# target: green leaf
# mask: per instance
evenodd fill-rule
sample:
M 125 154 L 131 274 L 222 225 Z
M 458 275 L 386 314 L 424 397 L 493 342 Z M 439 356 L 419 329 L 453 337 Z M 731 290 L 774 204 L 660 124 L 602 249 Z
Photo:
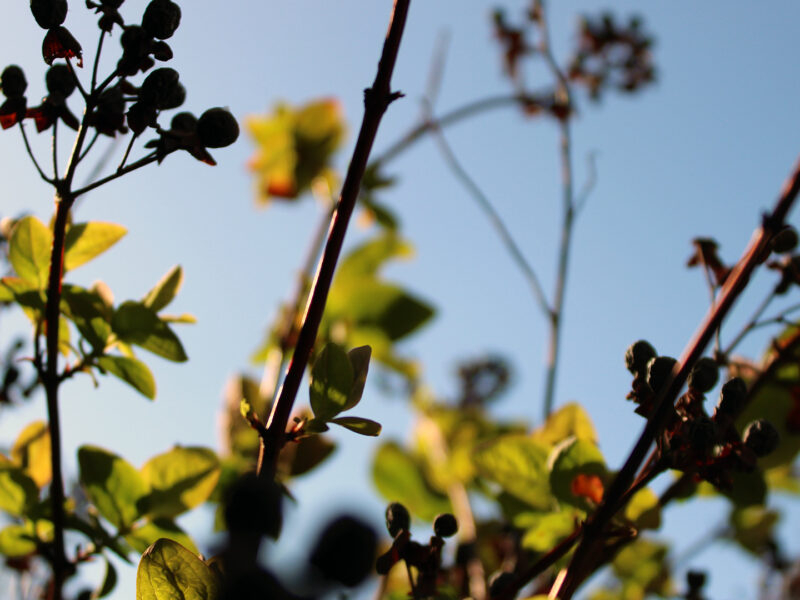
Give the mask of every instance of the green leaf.
M 624 511 L 625 518 L 632 522 L 637 529 L 659 529 L 661 524 L 660 506 L 658 497 L 653 491 L 648 488 L 643 488 L 636 493 L 631 499 Z
M 156 394 L 156 386 L 155 381 L 151 372 L 147 366 L 136 358 L 119 356 L 106 355 L 97 359 L 96 363 L 102 370 L 106 371 L 119 378 L 133 387 L 147 398 L 154 399 Z
M 106 347 L 111 331 L 111 325 L 106 305 L 103 299 L 96 293 L 76 286 L 64 285 L 62 292 L 62 304 L 61 309 L 67 318 L 73 321 L 82 336 L 86 339 L 96 352 L 101 353 Z
M 380 434 L 382 427 L 380 423 L 368 419 L 357 417 L 337 417 L 330 421 L 361 435 L 377 437 Z
M 568 438 L 553 450 L 548 460 L 551 466 L 550 473 L 550 484 L 554 495 L 560 501 L 584 510 L 590 510 L 593 506 L 582 493 L 576 493 L 576 486 L 580 481 L 579 476 L 590 477 L 595 476 L 604 481 L 607 474 L 603 456 L 597 446 L 592 442 L 575 438 Z
M 336 448 L 335 444 L 322 435 L 314 435 L 301 438 L 295 443 L 286 445 L 280 453 L 279 462 L 279 471 L 291 477 L 295 477 L 308 473 L 328 458 Z
M 524 548 L 536 552 L 546 552 L 572 533 L 576 527 L 578 512 L 566 510 L 558 512 L 525 512 L 518 515 L 514 520 L 514 526 L 525 531 L 521 543 Z
M 412 515 L 423 520 L 432 521 L 439 513 L 451 511 L 450 503 L 445 495 L 433 489 L 425 476 L 423 466 L 402 448 L 396 444 L 390 442 L 380 447 L 374 458 L 372 470 L 373 479 L 380 494 L 388 501 L 399 501 L 407 507 Z
M 18 436 L 11 451 L 12 461 L 23 469 L 40 488 L 49 483 L 52 477 L 51 454 L 51 441 L 47 423 L 43 421 L 36 421 L 26 426 Z
M 185 547 L 195 554 L 199 554 L 198 549 L 189 535 L 178 526 L 172 519 L 160 518 L 146 523 L 139 527 L 135 527 L 132 532 L 125 536 L 125 539 L 135 551 L 140 554 L 159 539 L 166 538 L 174 541 Z
M 176 265 L 165 274 L 143 299 L 142 303 L 156 313 L 163 309 L 172 301 L 182 285 L 183 279 L 183 272 L 180 266 Z
M 336 281 L 333 285 L 342 285 L 348 281 L 374 278 L 384 263 L 393 258 L 410 258 L 414 253 L 413 245 L 391 232 L 382 235 L 368 241 L 349 252 L 342 261 L 336 272 Z
M 548 480 L 547 460 L 548 448 L 530 437 L 525 435 L 512 434 L 503 436 L 479 447 L 474 456 L 476 467 L 481 475 L 499 484 L 502 489 L 533 507 L 545 511 L 554 507 Z
M 622 549 L 617 555 L 612 564 L 615 575 L 627 586 L 633 584 L 645 593 L 650 592 L 665 596 L 672 596 L 669 577 L 670 571 L 667 559 L 668 548 L 663 544 L 647 539 L 639 538 Z M 638 597 L 628 594 L 623 594 L 624 598 Z
M 21 467 L 6 463 L 0 465 L 0 508 L 13 516 L 24 516 L 30 513 L 38 501 L 39 491 L 35 482 Z
M 118 529 L 124 529 L 128 527 L 143 515 L 142 503 L 148 492 L 148 486 L 135 467 L 119 456 L 102 448 L 87 445 L 78 448 L 78 460 L 80 471 L 80 480 L 89 498 L 102 516 Z
M 358 404 L 362 397 L 367 377 L 371 353 L 371 347 L 367 346 L 361 346 L 348 351 L 348 357 L 352 367 L 354 376 L 352 385 L 344 411 L 354 407 Z
M 67 230 L 65 241 L 64 264 L 64 270 L 68 271 L 84 264 L 107 250 L 122 238 L 128 232 L 123 226 L 111 223 L 99 222 L 90 222 L 73 225 Z
M 139 302 L 127 301 L 120 305 L 115 312 L 112 321 L 112 328 L 115 334 L 124 342 L 137 345 L 166 359 L 178 362 L 186 361 L 187 357 L 180 341 L 167 324 L 162 321 L 152 309 Z
M 731 511 L 729 521 L 733 531 L 733 538 L 744 550 L 761 557 L 774 537 L 774 529 L 781 516 L 777 511 L 767 509 L 761 505 L 744 508 L 738 508 Z
M 759 460 L 759 466 L 764 469 L 785 464 L 792 463 L 800 450 L 800 437 L 792 426 L 790 416 L 795 408 L 795 399 L 791 389 L 800 385 L 800 379 L 797 375 L 795 365 L 791 365 L 790 369 L 777 372 L 775 379 L 760 387 L 755 397 L 749 402 L 736 422 L 738 430 L 743 433 L 749 423 L 757 419 L 766 419 L 775 427 L 779 435 L 779 445 L 775 451 Z
M 349 357 L 338 344 L 328 343 L 318 355 L 313 367 L 310 388 L 310 404 L 316 418 L 325 421 L 329 420 L 347 407 L 354 384 L 354 373 Z
M 584 440 L 597 443 L 597 435 L 588 413 L 578 403 L 568 403 L 555 412 L 550 414 L 544 424 L 531 435 L 534 439 L 546 445 L 553 446 L 572 436 Z
M 210 567 L 190 551 L 176 542 L 168 539 L 159 539 L 143 555 L 137 571 L 136 588 L 136 600 L 217 600 L 221 594 L 219 580 Z
M 146 501 L 147 511 L 151 516 L 174 517 L 205 502 L 213 492 L 220 475 L 220 463 L 215 453 L 210 449 L 198 447 L 177 447 L 148 460 L 142 468 L 141 472 L 144 479 L 149 485 L 151 491 Z
M 9 558 L 17 558 L 36 553 L 37 549 L 37 544 L 33 521 L 27 521 L 23 524 L 10 525 L 0 530 L 0 554 L 4 555 Z
M 45 289 L 47 285 L 51 252 L 53 241 L 52 232 L 40 220 L 32 216 L 27 216 L 18 221 L 11 233 L 9 241 L 8 254 L 9 261 L 20 278 L 33 284 L 38 289 Z
M 763 505 L 766 499 L 767 492 L 767 488 L 763 473 L 758 468 L 751 472 L 733 471 L 729 473 L 732 483 L 730 489 L 720 489 L 719 492 L 726 496 L 733 502 L 734 506 L 741 508 L 753 506 Z
M 116 586 L 118 578 L 117 575 L 116 570 L 112 564 L 107 558 L 103 557 L 106 565 L 106 572 L 103 581 L 100 586 L 92 595 L 92 599 L 105 597 L 111 593 Z

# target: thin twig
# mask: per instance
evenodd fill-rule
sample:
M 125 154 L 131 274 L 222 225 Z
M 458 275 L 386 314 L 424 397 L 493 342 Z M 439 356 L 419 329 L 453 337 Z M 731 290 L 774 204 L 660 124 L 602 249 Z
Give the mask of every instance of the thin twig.
M 46 182 L 52 184 L 54 183 L 54 179 L 47 176 L 43 171 L 35 157 L 33 153 L 22 121 L 19 121 L 19 125 L 20 129 L 28 155 L 35 167 L 41 178 Z
M 106 31 L 105 29 L 101 29 L 96 52 L 93 65 L 91 83 L 91 87 L 92 93 L 96 93 L 96 86 L 99 63 Z
M 729 344 L 722 353 L 723 357 L 728 357 L 747 334 L 758 326 L 758 322 L 761 317 L 775 297 L 776 293 L 774 288 L 762 301 L 756 309 L 750 319 L 739 333 Z
M 53 124 L 52 143 L 52 152 L 53 174 L 54 179 L 58 180 L 58 154 L 57 150 L 58 146 L 57 136 L 58 128 L 58 119 L 56 119 Z
M 568 568 L 567 576 L 560 589 L 550 591 L 563 600 L 569 600 L 581 583 L 594 570 L 594 566 L 603 544 L 603 532 L 607 524 L 619 508 L 619 500 L 628 488 L 657 433 L 661 431 L 686 380 L 691 369 L 704 352 L 716 329 L 727 315 L 735 301 L 748 284 L 751 275 L 767 254 L 773 237 L 784 225 L 786 217 L 800 190 L 800 161 L 798 161 L 792 173 L 785 183 L 774 209 L 769 215 L 765 215 L 743 255 L 729 275 L 720 291 L 717 302 L 711 309 L 690 341 L 673 371 L 670 381 L 663 386 L 656 400 L 656 409 L 647 423 L 630 455 L 610 486 L 600 506 L 587 523 L 582 540 L 577 549 Z
M 391 90 L 391 80 L 411 0 L 395 0 L 392 16 L 374 84 L 365 91 L 365 111 L 360 131 L 346 175 L 337 207 L 332 219 L 327 242 L 319 266 L 293 356 L 277 399 L 273 404 L 267 427 L 267 435 L 262 436 L 257 470 L 261 478 L 274 479 L 278 457 L 286 437 L 286 428 L 303 375 L 313 349 L 337 262 L 352 213 L 354 209 L 367 161 L 382 117 L 389 104 L 402 95 Z
M 122 169 L 114 173 L 96 181 L 77 190 L 71 194 L 76 198 L 102 185 L 140 168 L 157 161 L 159 158 L 156 151 L 154 151 L 138 160 L 126 166 Z
M 437 145 L 444 160 L 455 176 L 463 185 L 487 217 L 490 223 L 499 236 L 507 251 L 527 281 L 541 310 L 548 319 L 552 318 L 552 312 L 540 282 L 533 268 L 523 254 L 498 212 L 489 199 L 461 165 L 445 138 L 440 128 L 436 127 L 432 131 Z

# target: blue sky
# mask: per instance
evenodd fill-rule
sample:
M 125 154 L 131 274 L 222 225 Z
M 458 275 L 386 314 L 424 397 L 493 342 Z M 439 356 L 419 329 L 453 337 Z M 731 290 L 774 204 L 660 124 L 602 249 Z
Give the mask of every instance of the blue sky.
M 621 360 L 627 344 L 644 336 L 664 354 L 679 355 L 708 305 L 701 273 L 685 269 L 694 236 L 715 236 L 726 259 L 739 257 L 761 213 L 772 203 L 800 151 L 798 41 L 794 27 L 800 18 L 800 4 L 787 0 L 758 5 L 744 2 L 599 3 L 589 0 L 553 3 L 549 18 L 557 56 L 564 60 L 572 43 L 577 16 L 609 8 L 622 17 L 636 11 L 656 38 L 657 84 L 633 98 L 608 94 L 599 105 L 583 101 L 572 131 L 577 182 L 586 177 L 585 156 L 597 151 L 598 182 L 577 224 L 566 307 L 563 361 L 557 389 L 557 405 L 577 399 L 593 416 L 609 465 L 621 464 L 643 423 L 624 400 L 630 380 Z M 174 263 L 184 266 L 187 278 L 173 310 L 196 314 L 199 323 L 179 331 L 191 360 L 183 366 L 150 359 L 160 390 L 153 404 L 105 378 L 97 391 L 87 379 L 64 386 L 64 426 L 68 473 L 75 473 L 74 449 L 86 441 L 110 448 L 137 464 L 176 443 L 214 445 L 221 392 L 227 376 L 248 366 L 248 358 L 290 287 L 319 213 L 314 200 L 257 210 L 245 164 L 253 149 L 244 134 L 234 147 L 214 152 L 219 164 L 212 169 L 186 156 L 170 156 L 160 168 L 151 167 L 88 195 L 77 210 L 76 219 L 117 221 L 130 229 L 125 239 L 105 256 L 75 273 L 76 284 L 104 279 L 119 298 L 140 297 Z M 416 260 L 391 266 L 387 273 L 439 307 L 437 320 L 403 347 L 423 362 L 427 381 L 443 397 L 453 392 L 456 361 L 493 350 L 510 358 L 515 366 L 514 388 L 498 406 L 498 413 L 536 422 L 541 412 L 546 327 L 526 285 L 482 215 L 445 166 L 433 143 L 426 139 L 391 165 L 401 184 L 385 195 L 417 250 Z M 390 2 L 307 0 L 229 4 L 200 0 L 184 6 L 182 25 L 170 43 L 188 95 L 186 108 L 198 113 L 211 106 L 227 106 L 238 119 L 265 112 L 278 100 L 298 103 L 325 96 L 339 98 L 351 129 L 338 163 L 343 170 L 361 117 L 361 93 L 372 81 L 388 19 Z M 552 287 L 560 205 L 556 127 L 548 121 L 525 119 L 513 109 L 500 109 L 450 128 L 446 135 L 456 154 L 497 207 L 548 290 Z M 378 152 L 404 133 L 417 119 L 432 54 L 441 32 L 449 32 L 450 45 L 437 111 L 441 113 L 475 99 L 509 91 L 489 27 L 491 9 L 501 4 L 511 16 L 523 13 L 525 0 L 413 3 L 393 83 L 407 95 L 388 110 L 375 145 Z M 301 504 L 289 525 L 310 532 L 314 515 L 342 506 L 360 506 L 378 522 L 382 508 L 368 481 L 369 457 L 378 442 L 342 433 L 337 458 L 295 488 Z M 35 176 L 16 130 L 0 134 L 0 150 L 6 175 L 0 209 L 2 216 L 29 211 L 46 220 L 52 211 L 51 191 Z M 22 1 L 5 6 L 0 28 L 0 64 L 21 64 L 28 76 L 30 99 L 44 93 L 39 45 L 41 33 Z M 715 598 L 752 596 L 758 574 L 736 550 L 721 545 L 699 557 L 693 566 L 713 568 L 710 595 Z M 726 504 L 710 500 L 668 510 L 664 533 L 675 536 L 678 550 L 695 540 L 698 521 L 713 525 L 727 513 Z M 402 400 L 385 398 L 371 385 L 359 413 L 385 423 L 384 438 L 403 438 L 411 419 Z M 25 423 L 44 414 L 43 397 L 0 419 L 0 444 L 7 445 Z M 82 42 L 88 59 L 93 56 L 95 17 L 74 0 L 66 23 Z M 785 519 L 783 539 L 796 553 L 800 547 L 786 532 L 800 530 L 796 508 Z M 757 291 L 742 300 L 731 319 L 742 321 L 761 297 Z M 21 318 L 2 320 L 0 342 L 26 327 Z M 123 9 L 133 22 L 146 3 L 128 0 Z M 186 520 L 204 540 L 207 514 Z M 132 595 L 131 570 L 114 598 Z M 763 338 L 742 349 L 756 355 L 764 345 Z M 771 278 L 760 275 L 752 286 L 765 290 Z M 349 243 L 365 234 L 354 229 Z M 35 146 L 46 153 L 47 139 Z

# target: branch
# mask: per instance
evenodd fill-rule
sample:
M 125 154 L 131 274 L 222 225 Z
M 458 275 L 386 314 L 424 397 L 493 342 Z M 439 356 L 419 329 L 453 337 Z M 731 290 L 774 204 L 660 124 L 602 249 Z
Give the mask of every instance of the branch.
M 701 357 L 714 333 L 748 283 L 751 275 L 768 254 L 772 237 L 783 227 L 786 217 L 800 190 L 800 160 L 791 175 L 786 181 L 773 211 L 763 217 L 762 224 L 756 231 L 749 245 L 729 276 L 721 290 L 716 303 L 711 309 L 690 341 L 673 371 L 671 380 L 661 388 L 656 401 L 656 410 L 647 423 L 630 455 L 612 483 L 601 505 L 587 523 L 582 540 L 574 555 L 561 588 L 551 590 L 551 595 L 558 596 L 562 600 L 569 600 L 583 580 L 591 573 L 598 555 L 602 553 L 605 527 L 619 508 L 619 500 L 630 485 L 647 451 L 669 417 L 675 399 L 679 394 L 695 362 Z
M 278 456 L 285 441 L 286 428 L 303 375 L 313 349 L 337 262 L 357 197 L 370 152 L 382 117 L 390 103 L 402 95 L 391 91 L 390 84 L 411 0 L 395 0 L 392 16 L 373 86 L 365 91 L 365 113 L 350 165 L 345 178 L 337 208 L 332 218 L 327 243 L 321 259 L 309 299 L 304 320 L 295 350 L 282 386 L 269 417 L 266 435 L 262 436 L 257 471 L 261 478 L 274 479 Z

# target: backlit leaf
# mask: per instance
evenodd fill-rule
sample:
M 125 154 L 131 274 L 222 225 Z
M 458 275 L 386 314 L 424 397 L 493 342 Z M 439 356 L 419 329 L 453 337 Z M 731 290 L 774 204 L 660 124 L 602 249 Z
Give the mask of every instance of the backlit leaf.
M 168 539 L 159 539 L 143 554 L 137 570 L 136 587 L 136 600 L 217 600 L 221 594 L 219 580 L 210 567 L 190 551 L 176 542 Z
M 433 520 L 439 513 L 451 511 L 449 500 L 445 495 L 433 489 L 425 477 L 423 467 L 416 459 L 395 443 L 387 443 L 380 447 L 373 460 L 372 474 L 376 486 L 380 494 L 389 502 L 398 501 L 405 505 L 413 516 L 428 521 Z
M 152 374 L 147 366 L 136 358 L 130 357 L 106 355 L 97 359 L 96 363 L 99 367 L 126 382 L 149 399 L 154 399 L 156 394 L 156 385 Z
M 102 448 L 91 446 L 82 446 L 78 451 L 78 460 L 80 471 L 80 481 L 86 491 L 87 495 L 103 517 L 120 530 L 126 528 L 142 516 L 142 502 L 148 491 L 148 486 L 136 468 L 121 457 Z
M 24 428 L 17 438 L 11 451 L 11 457 L 14 463 L 21 467 L 34 481 L 39 488 L 50 482 L 52 476 L 51 457 L 51 442 L 47 423 L 43 421 L 35 421 Z
M 753 506 L 746 508 L 740 508 L 732 510 L 729 519 L 733 532 L 733 539 L 744 549 L 757 556 L 762 556 L 767 549 L 774 536 L 773 531 L 780 517 L 779 513 L 773 510 L 769 510 L 762 506 Z
M 522 546 L 526 549 L 538 552 L 546 552 L 572 533 L 576 527 L 578 512 L 565 510 L 557 512 L 525 512 L 518 515 L 514 520 L 514 526 L 524 530 L 522 541 Z
M 588 502 L 586 494 L 576 494 L 576 478 L 580 476 L 598 476 L 601 481 L 605 479 L 606 469 L 602 454 L 595 444 L 589 441 L 575 438 L 568 438 L 553 450 L 547 462 L 551 465 L 550 474 L 550 483 L 553 493 L 559 501 L 575 506 L 584 510 L 589 510 L 596 502 Z
M 39 289 L 45 289 L 47 285 L 51 251 L 53 240 L 51 231 L 38 218 L 31 216 L 26 216 L 19 220 L 12 230 L 8 248 L 8 258 L 16 273 L 20 278 L 33 284 Z
M 553 504 L 548 477 L 547 462 L 548 448 L 526 435 L 513 434 L 502 436 L 478 448 L 474 456 L 476 466 L 482 476 L 499 484 L 503 490 L 539 510 L 550 510 Z
M 348 396 L 348 400 L 345 406 L 345 410 L 355 407 L 361 399 L 364 389 L 367 377 L 371 353 L 371 349 L 368 345 L 351 349 L 348 353 L 348 357 L 352 366 L 354 375 L 352 387 Z
M 183 272 L 180 266 L 176 265 L 166 273 L 152 289 L 148 293 L 142 301 L 143 304 L 154 312 L 159 312 L 172 301 L 182 285 L 183 279 Z
M 368 419 L 357 417 L 339 417 L 331 420 L 332 423 L 335 423 L 356 433 L 367 436 L 378 436 L 380 433 L 382 428 L 380 423 Z
M 112 328 L 115 334 L 124 342 L 137 345 L 166 359 L 178 362 L 186 361 L 187 357 L 180 341 L 167 324 L 162 321 L 152 309 L 139 302 L 127 301 L 120 305 L 114 313 L 112 320 Z
M 310 388 L 310 402 L 315 418 L 325 421 L 330 419 L 346 408 L 354 382 L 353 368 L 347 354 L 338 344 L 328 343 L 318 355 L 313 366 Z
M 10 558 L 16 558 L 28 555 L 33 554 L 37 551 L 37 545 L 33 521 L 27 521 L 23 524 L 16 524 L 7 526 L 0 530 L 0 554 Z
M 71 270 L 86 263 L 107 250 L 122 238 L 128 232 L 123 226 L 111 223 L 99 222 L 90 222 L 73 225 L 67 230 L 65 241 L 64 264 L 65 271 Z
M 205 502 L 213 492 L 220 475 L 220 463 L 215 453 L 210 449 L 198 447 L 176 447 L 148 460 L 142 468 L 141 473 L 151 490 L 146 502 L 148 514 L 155 516 L 174 517 Z
M 108 310 L 103 300 L 97 293 L 76 286 L 64 285 L 62 292 L 62 311 L 75 325 L 85 340 L 89 342 L 97 353 L 101 353 L 105 348 L 111 332 Z
M 116 586 L 118 577 L 117 576 L 116 570 L 113 565 L 108 559 L 104 557 L 106 568 L 104 579 L 100 586 L 92 595 L 92 599 L 105 597 L 113 591 Z
M 134 528 L 132 532 L 125 536 L 125 539 L 135 551 L 140 554 L 159 539 L 166 538 L 175 541 L 195 554 L 200 553 L 190 536 L 177 525 L 174 521 L 164 518 L 160 518 L 148 522 L 141 526 Z
M 533 438 L 547 445 L 554 446 L 571 436 L 597 443 L 597 435 L 588 413 L 578 403 L 568 403 L 549 415 L 545 423 L 532 434 Z
M 660 508 L 658 497 L 653 491 L 648 488 L 644 488 L 634 494 L 624 511 L 625 518 L 631 521 L 637 529 L 657 529 L 661 526 Z
M 8 463 L 0 464 L 0 508 L 13 516 L 24 516 L 30 512 L 38 500 L 39 491 L 34 481 L 21 467 Z

